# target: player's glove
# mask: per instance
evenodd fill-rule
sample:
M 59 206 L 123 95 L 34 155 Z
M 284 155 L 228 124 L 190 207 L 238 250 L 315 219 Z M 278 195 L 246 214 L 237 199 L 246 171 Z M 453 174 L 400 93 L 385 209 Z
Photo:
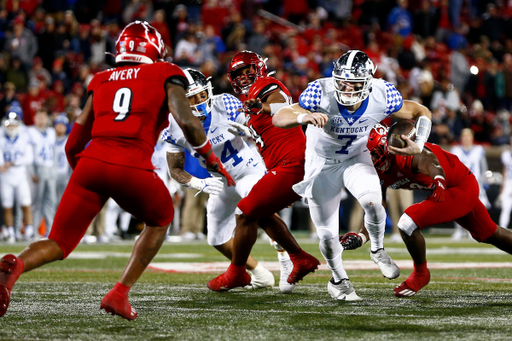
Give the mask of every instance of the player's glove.
M 263 106 L 261 100 L 258 98 L 254 99 L 252 99 L 245 101 L 244 102 L 244 111 L 250 114 L 252 114 L 257 115 L 261 113 Z
M 232 128 L 228 128 L 228 131 L 234 135 L 238 135 L 251 137 L 251 133 L 249 128 L 246 126 L 242 124 L 236 122 L 230 121 L 228 121 L 228 124 L 233 127 Z
M 353 232 L 349 232 L 339 237 L 340 244 L 341 244 L 344 250 L 354 250 L 362 246 L 363 244 L 363 240 L 361 236 L 357 233 Z
M 216 172 L 220 174 L 226 178 L 228 186 L 232 186 L 237 185 L 231 176 L 226 170 L 221 162 L 215 154 L 213 153 L 211 145 L 209 141 L 206 141 L 202 146 L 193 147 L 197 153 L 201 155 L 205 160 L 206 167 L 209 172 Z
M 199 191 L 196 195 L 202 192 L 209 194 L 218 195 L 222 191 L 224 187 L 224 183 L 222 181 L 220 177 L 213 177 L 204 179 L 200 179 L 193 176 L 191 179 L 185 186 L 189 188 L 193 188 L 199 190 Z
M 447 187 L 445 178 L 441 175 L 437 175 L 434 179 L 434 188 L 432 196 L 433 196 L 433 200 L 436 202 L 440 202 L 444 201 Z

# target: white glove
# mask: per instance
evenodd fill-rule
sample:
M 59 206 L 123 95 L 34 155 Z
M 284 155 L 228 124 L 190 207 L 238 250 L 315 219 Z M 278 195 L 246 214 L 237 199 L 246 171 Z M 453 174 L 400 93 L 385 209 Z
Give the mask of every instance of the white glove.
M 184 186 L 192 188 L 199 190 L 199 191 L 196 195 L 202 192 L 209 194 L 218 195 L 224 189 L 224 184 L 220 177 L 212 177 L 204 179 L 200 179 L 193 176 L 190 181 Z
M 252 136 L 249 128 L 246 126 L 242 124 L 236 122 L 230 121 L 228 121 L 228 124 L 232 126 L 234 128 L 228 128 L 228 131 L 234 135 L 244 135 L 250 137 Z

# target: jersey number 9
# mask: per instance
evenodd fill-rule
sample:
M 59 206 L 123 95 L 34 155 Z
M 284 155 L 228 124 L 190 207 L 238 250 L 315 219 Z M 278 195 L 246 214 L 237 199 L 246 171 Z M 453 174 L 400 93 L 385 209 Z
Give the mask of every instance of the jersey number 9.
M 114 121 L 123 121 L 127 118 L 129 114 L 131 109 L 132 99 L 132 93 L 131 89 L 125 87 L 121 88 L 116 92 L 113 103 L 113 111 L 119 114 L 114 118 Z

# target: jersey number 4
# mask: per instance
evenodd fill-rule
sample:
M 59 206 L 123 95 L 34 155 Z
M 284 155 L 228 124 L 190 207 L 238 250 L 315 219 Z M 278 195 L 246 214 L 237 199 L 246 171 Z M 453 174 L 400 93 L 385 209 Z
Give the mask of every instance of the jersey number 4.
M 119 89 L 115 94 L 113 105 L 113 111 L 119 114 L 114 118 L 114 121 L 123 121 L 127 118 L 129 114 L 131 109 L 132 99 L 132 93 L 131 89 L 125 87 Z

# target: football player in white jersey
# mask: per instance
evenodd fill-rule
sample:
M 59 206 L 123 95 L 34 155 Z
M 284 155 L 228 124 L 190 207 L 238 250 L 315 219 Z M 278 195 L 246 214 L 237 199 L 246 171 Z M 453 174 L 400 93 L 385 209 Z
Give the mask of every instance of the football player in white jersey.
M 402 148 L 388 148 L 394 153 L 404 155 L 414 155 L 420 153 L 431 131 L 431 113 L 426 107 L 411 101 L 403 101 L 402 96 L 393 85 L 381 79 L 374 79 L 375 66 L 366 53 L 356 50 L 350 50 L 336 61 L 331 77 L 319 79 L 310 83 L 300 96 L 298 103 L 281 109 L 273 118 L 274 125 L 285 128 L 308 124 L 307 132 L 305 175 L 304 180 L 294 186 L 294 190 L 308 200 L 311 217 L 320 239 L 320 249 L 333 275 L 328 285 L 328 291 L 334 299 L 346 301 L 362 300 L 356 293 L 342 264 L 342 248 L 339 242 L 339 213 L 340 199 L 343 186 L 358 200 L 365 212 L 364 223 L 370 232 L 371 250 L 371 258 L 380 268 L 385 277 L 392 279 L 399 277 L 399 269 L 386 252 L 383 244 L 386 216 L 385 210 L 381 203 L 382 197 L 379 179 L 366 146 L 369 134 L 373 126 L 390 115 L 400 119 L 415 119 L 417 132 L 415 141 L 410 140 L 406 135 L 401 137 L 407 144 Z
M 236 182 L 236 186 L 225 186 L 224 180 L 219 177 L 212 177 L 204 179 L 199 179 L 184 171 L 185 149 L 193 156 L 201 160 L 201 165 L 205 167 L 203 160 L 186 140 L 182 131 L 171 114 L 169 117 L 170 126 L 165 130 L 162 138 L 170 144 L 170 149 L 167 155 L 169 170 L 173 179 L 185 186 L 210 194 L 207 204 L 207 241 L 230 260 L 232 256 L 233 240 L 232 236 L 236 225 L 235 210 L 239 201 L 249 193 L 251 189 L 265 173 L 265 166 L 249 147 L 238 133 L 232 133 L 227 130 L 232 128 L 227 122 L 232 121 L 244 124 L 245 116 L 237 110 L 242 107 L 242 103 L 232 95 L 226 94 L 213 96 L 211 83 L 201 72 L 191 69 L 183 70 L 189 81 L 189 87 L 186 95 L 189 99 L 193 113 L 202 121 L 208 139 L 212 145 L 213 150 L 220 158 L 226 169 Z M 252 276 L 251 284 L 253 288 L 259 288 L 270 287 L 274 285 L 274 276 L 253 258 L 249 257 L 247 267 Z
M 501 162 L 503 165 L 503 179 L 499 195 L 497 201 L 501 206 L 501 210 L 499 222 L 499 225 L 507 229 L 510 222 L 510 217 L 512 209 L 512 148 L 509 148 L 501 153 Z M 510 142 L 510 147 L 512 147 L 512 136 Z
M 67 129 L 68 131 L 69 120 L 65 114 L 61 114 L 55 118 L 53 123 L 56 134 L 55 153 L 56 167 L 57 179 L 56 183 L 57 201 L 57 206 L 60 201 L 70 178 L 72 170 L 67 160 L 65 150 L 65 146 L 68 138 Z
M 15 112 L 9 112 L 2 121 L 2 132 L 0 136 L 0 177 L 1 199 L 3 210 L 4 220 L 8 234 L 8 242 L 13 243 L 18 236 L 18 240 L 21 235 L 20 231 L 14 231 L 14 227 L 13 206 L 16 199 L 22 209 L 25 226 L 25 239 L 28 240 L 34 235 L 33 218 L 31 208 L 31 195 L 26 166 L 32 164 L 33 160 L 33 154 L 32 149 L 27 131 L 20 118 Z
M 490 209 L 491 205 L 487 196 L 484 185 L 487 181 L 485 173 L 488 169 L 485 150 L 481 145 L 474 145 L 474 132 L 469 128 L 464 128 L 461 132 L 461 144 L 453 147 L 450 152 L 456 155 L 463 164 L 470 169 L 476 178 L 480 187 L 479 198 L 485 208 Z M 455 223 L 455 230 L 452 235 L 451 239 L 456 241 L 460 240 L 466 236 L 470 237 L 469 231 L 466 230 L 456 223 Z
M 35 194 L 33 202 L 34 224 L 38 229 L 44 214 L 46 225 L 46 236 L 49 234 L 55 214 L 57 201 L 56 182 L 55 153 L 56 135 L 54 127 L 48 127 L 48 114 L 45 108 L 41 108 L 36 111 L 34 118 L 35 125 L 27 127 L 33 149 L 34 155 L 34 172 L 32 179 L 35 185 Z

